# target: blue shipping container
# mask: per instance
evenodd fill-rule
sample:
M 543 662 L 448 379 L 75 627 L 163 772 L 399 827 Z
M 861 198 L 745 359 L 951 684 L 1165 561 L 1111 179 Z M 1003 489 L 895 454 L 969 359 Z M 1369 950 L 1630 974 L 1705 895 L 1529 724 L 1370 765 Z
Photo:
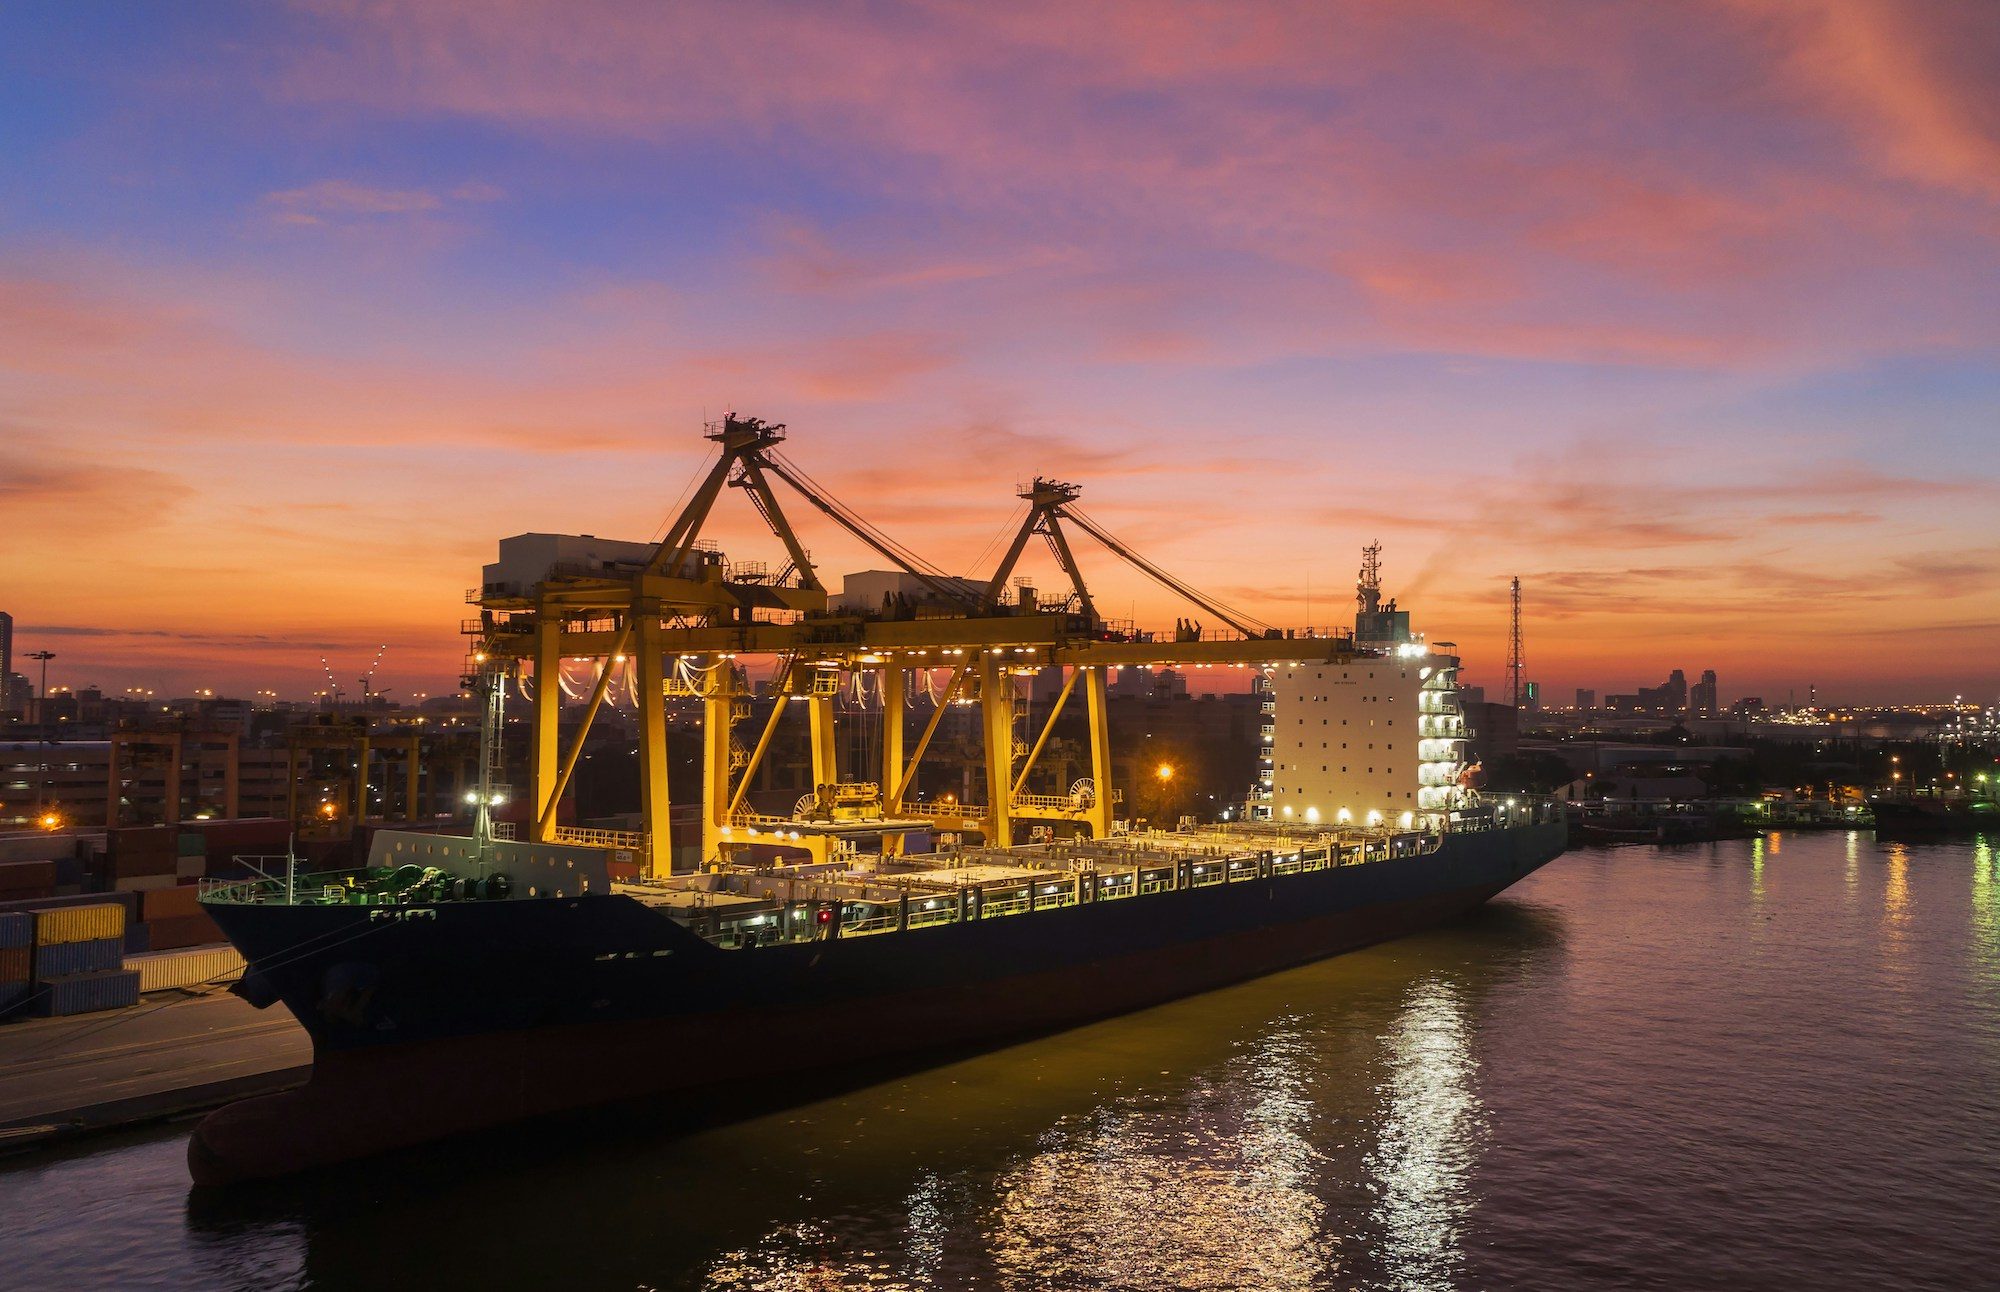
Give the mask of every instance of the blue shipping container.
M 33 940 L 34 922 L 32 916 L 24 912 L 0 912 L 0 949 L 28 946 L 32 945 Z
M 46 944 L 36 947 L 34 952 L 33 975 L 38 980 L 123 968 L 124 939 L 120 937 L 68 943 Z
M 0 1016 L 3 1016 L 28 998 L 33 989 L 32 984 L 25 982 L 0 982 Z
M 139 992 L 139 974 L 135 971 L 116 970 L 55 977 L 38 983 L 39 993 L 30 1005 L 34 1013 L 47 1017 L 67 1016 L 130 1006 L 137 1003 Z

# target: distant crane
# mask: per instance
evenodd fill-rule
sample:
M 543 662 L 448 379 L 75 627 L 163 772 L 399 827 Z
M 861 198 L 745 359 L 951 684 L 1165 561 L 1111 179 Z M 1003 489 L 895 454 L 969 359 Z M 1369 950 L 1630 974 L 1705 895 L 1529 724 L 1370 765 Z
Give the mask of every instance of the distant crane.
M 374 690 L 372 682 L 387 649 L 387 644 L 382 644 L 365 672 L 359 679 L 361 704 L 365 707 L 371 699 L 386 692 Z M 338 708 L 340 698 L 344 693 L 327 657 L 321 656 L 320 661 L 328 686 L 326 694 L 330 708 Z
M 1510 678 L 1511 706 L 1518 710 L 1522 700 L 1522 675 L 1524 659 L 1521 606 L 1521 582 L 1517 575 L 1511 582 L 1511 608 L 1509 661 L 1508 666 Z

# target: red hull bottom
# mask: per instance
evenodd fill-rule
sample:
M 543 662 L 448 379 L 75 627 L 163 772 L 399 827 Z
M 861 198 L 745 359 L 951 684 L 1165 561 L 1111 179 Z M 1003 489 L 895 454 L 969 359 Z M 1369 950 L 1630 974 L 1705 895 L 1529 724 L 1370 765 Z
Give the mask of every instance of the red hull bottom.
M 224 1185 L 322 1167 L 550 1114 L 742 1084 L 742 1038 L 759 1035 L 809 1035 L 811 1043 L 758 1050 L 775 1061 L 756 1075 L 765 1078 L 812 1070 L 835 1071 L 924 1052 L 954 1050 L 1043 1034 L 1195 994 L 1415 932 L 1477 906 L 1505 886 L 1498 885 L 1253 930 L 1052 972 L 1032 972 L 979 982 L 947 982 L 799 1010 L 742 1011 L 503 1033 L 324 1054 L 305 1087 L 222 1108 L 197 1125 L 187 1154 L 196 1185 Z

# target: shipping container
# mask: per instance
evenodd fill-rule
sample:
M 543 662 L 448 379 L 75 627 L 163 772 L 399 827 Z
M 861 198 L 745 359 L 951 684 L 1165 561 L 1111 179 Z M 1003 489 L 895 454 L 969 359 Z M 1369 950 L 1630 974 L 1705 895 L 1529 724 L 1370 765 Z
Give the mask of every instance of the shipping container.
M 30 1003 L 30 1011 L 45 1017 L 68 1016 L 136 1005 L 139 988 L 139 974 L 129 970 L 98 971 L 36 981 L 37 993 Z
M 206 839 L 200 832 L 183 831 L 177 835 L 177 854 L 182 857 L 202 857 L 206 855 Z
M 57 866 L 54 860 L 0 862 L 0 899 L 53 888 L 57 881 Z
M 6 1016 L 21 1006 L 33 992 L 33 983 L 25 981 L 18 982 L 6 981 L 0 983 L 0 1017 Z
M 122 880 L 164 875 L 172 878 L 177 872 L 179 859 L 173 851 L 169 850 L 161 853 L 149 853 L 136 856 L 128 855 L 114 856 L 108 868 L 108 873 L 114 880 Z
M 32 977 L 38 980 L 48 980 L 60 977 L 123 968 L 124 940 L 123 935 L 113 938 L 43 944 L 34 948 Z
M 0 948 L 30 947 L 34 941 L 35 920 L 26 912 L 10 912 L 0 912 Z
M 103 902 L 89 905 L 55 906 L 38 909 L 33 912 L 35 923 L 35 941 L 38 945 L 108 938 L 122 938 L 127 919 L 127 907 L 120 903 Z
M 162 873 L 149 875 L 119 875 L 113 885 L 114 891 L 127 892 L 140 892 L 173 887 L 179 883 L 179 877 L 174 870 L 170 869 Z
M 177 859 L 175 871 L 176 880 L 183 881 L 202 878 L 206 873 L 208 863 L 205 855 L 188 855 L 184 854 Z
M 225 942 L 221 930 L 205 912 L 192 915 L 168 918 L 150 922 L 147 926 L 150 932 L 150 949 L 156 952 Z
M 0 863 L 46 861 L 74 854 L 79 844 L 77 837 L 67 833 L 50 833 L 37 831 L 30 833 L 18 834 L 0 837 Z
M 168 826 L 136 826 L 113 829 L 107 832 L 107 851 L 114 860 L 137 860 L 141 858 L 163 856 L 170 858 L 175 855 L 178 831 Z
M 152 950 L 151 933 L 151 926 L 143 922 L 132 922 L 127 924 L 124 939 L 124 948 L 127 954 L 143 953 Z
M 0 912 L 32 913 L 84 905 L 117 904 L 125 910 L 127 924 L 138 918 L 137 894 L 97 891 L 74 896 L 60 896 L 44 899 L 24 899 L 0 901 Z
M 28 946 L 0 947 L 0 983 L 15 983 L 29 981 L 32 977 L 33 949 Z
M 139 973 L 141 992 L 207 985 L 225 985 L 240 976 L 245 966 L 244 958 L 233 947 L 221 946 L 178 951 L 160 952 L 131 958 L 126 967 Z
M 197 886 L 189 884 L 147 891 L 140 894 L 140 919 L 148 921 L 200 913 Z

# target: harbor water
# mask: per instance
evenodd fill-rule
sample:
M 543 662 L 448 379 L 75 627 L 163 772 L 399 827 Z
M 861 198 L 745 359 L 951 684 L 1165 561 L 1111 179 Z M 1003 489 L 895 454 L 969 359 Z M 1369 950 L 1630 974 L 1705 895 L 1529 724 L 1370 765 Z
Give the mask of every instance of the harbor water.
M 1473 916 L 1431 933 L 1172 1005 L 701 1130 L 635 1116 L 538 1126 L 299 1181 L 210 1197 L 185 1184 L 185 1126 L 159 1128 L 0 1164 L 0 1285 L 9 1288 L 517 1288 L 616 1289 L 1971 1288 L 2000 1281 L 2000 846 L 1978 840 L 1905 845 L 1847 833 L 1787 833 L 1719 844 L 1575 850 Z M 746 1075 L 767 1048 L 814 1044 L 810 1035 L 745 1038 Z

